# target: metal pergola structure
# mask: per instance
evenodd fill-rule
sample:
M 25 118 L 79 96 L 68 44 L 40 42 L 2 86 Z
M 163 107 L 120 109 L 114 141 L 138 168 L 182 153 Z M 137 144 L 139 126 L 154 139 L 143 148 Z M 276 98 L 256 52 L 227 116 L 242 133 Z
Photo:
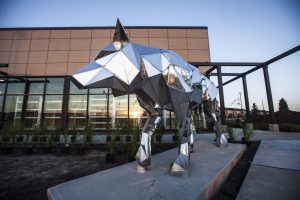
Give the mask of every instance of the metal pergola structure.
M 225 114 L 224 93 L 223 86 L 242 78 L 244 94 L 245 103 L 246 111 L 246 120 L 248 123 L 251 119 L 248 94 L 246 76 L 262 68 L 263 70 L 265 85 L 268 103 L 269 111 L 270 116 L 272 124 L 276 124 L 271 88 L 268 69 L 268 65 L 269 65 L 296 52 L 300 50 L 300 45 L 295 47 L 269 60 L 265 62 L 191 62 L 192 65 L 200 67 L 206 66 L 212 66 L 206 73 L 207 76 L 217 76 L 218 80 L 219 95 L 220 101 L 221 115 L 222 123 L 226 121 Z M 254 67 L 246 72 L 240 73 L 222 73 L 222 67 Z M 222 78 L 224 76 L 233 76 L 233 78 L 223 83 Z M 217 73 L 211 73 L 216 69 Z

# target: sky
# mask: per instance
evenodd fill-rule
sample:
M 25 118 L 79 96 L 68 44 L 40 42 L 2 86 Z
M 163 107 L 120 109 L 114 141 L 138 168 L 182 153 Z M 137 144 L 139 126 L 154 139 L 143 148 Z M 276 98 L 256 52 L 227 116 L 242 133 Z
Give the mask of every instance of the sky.
M 184 0 L 151 0 L 146 1 L 140 0 L 117 0 L 111 1 L 92 0 L 0 0 L 0 28 L 15 27 L 75 27 L 98 26 L 114 26 L 118 16 L 124 26 L 208 26 L 210 52 L 212 62 L 264 62 L 300 44 L 300 0 Z M 269 73 L 273 98 L 274 109 L 278 111 L 278 103 L 280 98 L 285 98 L 291 110 L 300 111 L 300 52 L 296 53 L 273 64 L 269 65 Z M 247 76 L 250 107 L 254 103 L 258 104 L 258 108 L 268 110 L 268 106 L 262 69 Z M 224 86 L 225 107 L 241 107 L 232 103 L 241 93 L 243 108 L 244 104 L 242 80 L 241 79 Z M 251 68 L 223 67 L 222 72 L 242 72 Z M 224 82 L 232 77 L 222 77 Z M 213 81 L 217 84 L 217 79 L 212 77 Z

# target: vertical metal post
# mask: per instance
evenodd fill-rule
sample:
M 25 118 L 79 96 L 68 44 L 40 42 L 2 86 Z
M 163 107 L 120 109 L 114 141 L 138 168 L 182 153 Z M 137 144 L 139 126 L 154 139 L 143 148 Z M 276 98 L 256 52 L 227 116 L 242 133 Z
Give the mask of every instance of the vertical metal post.
M 86 128 L 88 126 L 90 121 L 89 118 L 89 97 L 90 93 L 88 92 L 90 91 L 88 88 L 87 92 L 87 96 L 86 101 L 87 101 L 86 110 Z
M 109 121 L 110 117 L 109 112 L 110 101 L 109 103 L 110 99 L 109 97 L 110 91 L 109 87 L 108 89 L 107 87 L 107 92 L 106 96 L 107 100 L 107 111 L 106 109 L 107 117 L 107 122 L 106 126 L 107 132 L 108 133 L 110 125 L 110 119 Z
M 218 79 L 219 91 L 220 102 L 221 116 L 221 120 L 222 124 L 225 124 L 225 119 L 226 121 L 225 114 L 225 110 L 224 97 L 223 86 L 222 79 L 222 75 L 221 66 L 218 65 L 217 68 L 217 75 Z
M 243 85 L 244 95 L 245 104 L 246 112 L 246 122 L 250 122 L 251 121 L 250 112 L 249 103 L 248 92 L 247 87 L 246 76 L 242 76 Z
M 67 128 L 68 124 L 68 112 L 69 96 L 70 83 L 70 79 L 69 77 L 65 77 L 64 80 L 64 87 L 63 96 L 62 113 L 62 126 L 63 128 Z
M 273 102 L 271 89 L 269 77 L 268 71 L 268 67 L 267 65 L 263 67 L 263 70 L 265 82 L 267 97 L 268 102 L 269 110 L 270 115 L 272 124 L 276 124 L 276 122 L 275 118 Z
M 43 88 L 42 103 L 42 107 L 41 111 L 42 109 L 40 123 L 43 127 L 45 125 L 46 127 L 45 120 L 45 113 L 44 109 L 45 111 L 45 107 L 46 95 L 45 97 L 46 91 L 46 78 L 44 78 L 44 83 L 42 84 L 44 84 Z
M 21 120 L 21 121 L 25 123 L 25 117 L 27 108 L 28 98 L 30 84 L 28 80 L 26 78 L 25 84 L 24 95 L 22 107 Z
M 5 107 L 6 99 L 7 95 L 8 81 L 10 79 L 6 78 L 4 79 L 5 81 L 5 88 L 4 92 L 2 105 L 1 109 L 0 124 L 0 128 L 2 128 L 5 122 L 4 123 L 5 117 L 5 113 L 4 115 L 5 109 L 4 111 Z

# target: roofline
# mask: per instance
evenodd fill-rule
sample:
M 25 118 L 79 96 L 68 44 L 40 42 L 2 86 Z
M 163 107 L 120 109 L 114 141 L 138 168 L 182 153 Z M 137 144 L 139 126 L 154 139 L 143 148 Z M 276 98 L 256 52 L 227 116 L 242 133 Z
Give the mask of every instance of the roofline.
M 77 29 L 113 29 L 116 27 L 114 26 L 89 26 L 85 27 L 8 27 L 0 28 L 0 30 L 50 30 L 48 29 L 54 30 L 58 30 Z M 208 29 L 208 27 L 206 26 L 124 26 L 125 29 Z

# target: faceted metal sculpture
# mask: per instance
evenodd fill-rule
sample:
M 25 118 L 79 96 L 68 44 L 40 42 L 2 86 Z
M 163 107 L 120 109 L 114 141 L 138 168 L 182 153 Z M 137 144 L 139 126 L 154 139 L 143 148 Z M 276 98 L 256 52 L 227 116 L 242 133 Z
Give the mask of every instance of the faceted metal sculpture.
M 124 29 L 118 19 L 116 25 L 113 42 L 100 51 L 94 60 L 76 72 L 72 77 L 84 88 L 111 88 L 112 92 L 114 96 L 119 96 L 127 94 L 136 94 L 140 106 L 148 112 L 149 117 L 141 133 L 141 137 L 140 146 L 136 155 L 136 159 L 140 167 L 148 167 L 151 163 L 151 137 L 162 118 L 163 110 L 175 111 L 174 112 L 178 122 L 178 128 L 180 137 L 179 154 L 175 162 L 171 164 L 171 174 L 180 174 L 189 171 L 190 153 L 194 139 L 195 130 L 192 117 L 192 109 L 202 103 L 202 98 L 204 95 L 207 106 L 205 110 L 206 118 L 216 125 L 217 139 L 219 146 L 225 142 L 221 134 L 220 121 L 214 114 L 216 110 L 216 103 L 215 98 L 218 92 L 214 84 L 202 74 L 200 73 L 198 69 L 185 61 L 173 51 L 149 47 L 130 42 Z M 212 114 L 210 110 L 214 111 Z

